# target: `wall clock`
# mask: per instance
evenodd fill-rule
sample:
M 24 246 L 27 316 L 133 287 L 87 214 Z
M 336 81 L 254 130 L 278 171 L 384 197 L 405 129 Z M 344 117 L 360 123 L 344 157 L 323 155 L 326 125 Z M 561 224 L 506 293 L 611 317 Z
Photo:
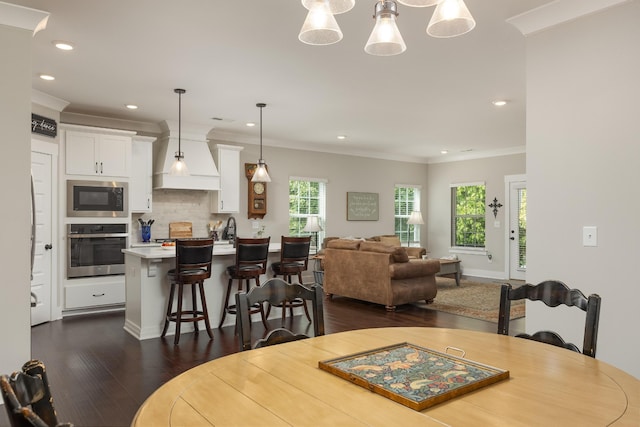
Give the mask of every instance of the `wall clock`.
M 245 163 L 245 174 L 248 180 L 248 219 L 263 219 L 267 212 L 267 184 L 263 182 L 252 182 L 251 180 L 258 165 L 254 163 Z

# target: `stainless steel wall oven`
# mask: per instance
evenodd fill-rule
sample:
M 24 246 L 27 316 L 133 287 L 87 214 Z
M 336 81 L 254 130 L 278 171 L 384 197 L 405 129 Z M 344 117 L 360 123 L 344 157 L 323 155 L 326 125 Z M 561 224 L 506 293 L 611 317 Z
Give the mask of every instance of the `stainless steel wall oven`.
M 67 271 L 67 278 L 86 277 L 125 274 L 123 249 L 127 248 L 128 224 L 68 224 Z

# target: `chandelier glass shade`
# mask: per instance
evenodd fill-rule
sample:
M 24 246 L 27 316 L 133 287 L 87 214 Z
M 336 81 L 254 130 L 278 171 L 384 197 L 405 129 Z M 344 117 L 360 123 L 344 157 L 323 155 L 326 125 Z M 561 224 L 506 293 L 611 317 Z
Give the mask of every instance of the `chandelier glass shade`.
M 427 28 L 427 34 L 433 37 L 442 38 L 454 37 L 465 34 L 473 29 L 476 24 L 474 19 L 470 13 L 463 0 L 442 0 L 437 6 Z
M 367 53 L 378 56 L 387 56 L 396 55 L 402 53 L 406 50 L 406 45 L 399 31 L 396 23 L 397 11 L 397 4 L 393 1 L 381 1 L 376 3 L 375 8 L 375 26 L 366 44 L 364 49 Z
M 343 34 L 339 27 L 333 14 L 331 12 L 327 0 L 313 0 L 306 18 L 299 34 L 299 40 L 306 44 L 315 45 L 327 45 L 339 42 L 343 38 Z
M 412 7 L 428 7 L 436 5 L 440 0 L 398 0 L 398 2 L 404 5 Z
M 320 2 L 324 3 L 328 6 L 330 13 L 335 14 L 339 14 L 344 13 L 352 9 L 355 4 L 355 0 L 320 0 Z M 319 0 L 301 0 L 303 6 L 309 10 L 311 10 L 318 1 Z

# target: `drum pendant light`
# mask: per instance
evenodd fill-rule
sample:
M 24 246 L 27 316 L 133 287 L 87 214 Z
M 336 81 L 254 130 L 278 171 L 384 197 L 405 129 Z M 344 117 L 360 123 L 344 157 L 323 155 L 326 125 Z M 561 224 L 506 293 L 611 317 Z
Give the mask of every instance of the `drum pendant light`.
M 181 150 L 181 96 L 187 91 L 183 89 L 174 89 L 174 93 L 178 93 L 179 97 L 179 109 L 178 132 L 178 150 L 175 154 L 175 160 L 171 167 L 170 171 L 170 175 L 175 176 L 188 176 L 189 172 L 187 167 L 184 161 L 184 154 Z
M 266 168 L 266 164 L 262 157 L 262 109 L 267 105 L 264 103 L 257 103 L 256 105 L 260 110 L 260 157 L 258 161 L 257 168 L 252 178 L 251 182 L 271 182 L 271 179 L 268 173 Z

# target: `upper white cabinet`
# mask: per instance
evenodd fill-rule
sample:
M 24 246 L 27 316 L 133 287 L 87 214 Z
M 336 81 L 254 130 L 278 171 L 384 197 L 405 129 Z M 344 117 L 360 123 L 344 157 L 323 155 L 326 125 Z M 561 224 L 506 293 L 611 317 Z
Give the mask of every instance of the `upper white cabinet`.
M 211 212 L 216 213 L 237 213 L 240 209 L 240 152 L 244 147 L 216 144 L 217 160 L 217 164 L 220 175 L 220 190 L 211 192 Z
M 118 133 L 116 134 L 93 132 L 88 127 L 87 130 L 69 129 L 64 132 L 64 138 L 66 158 L 66 173 L 72 175 L 87 175 L 117 177 L 129 177 L 131 169 L 131 135 Z
M 134 136 L 132 140 L 132 163 L 134 166 L 131 172 L 131 176 L 129 184 L 129 205 L 131 212 L 138 213 L 147 213 L 152 211 L 152 156 L 154 137 Z

